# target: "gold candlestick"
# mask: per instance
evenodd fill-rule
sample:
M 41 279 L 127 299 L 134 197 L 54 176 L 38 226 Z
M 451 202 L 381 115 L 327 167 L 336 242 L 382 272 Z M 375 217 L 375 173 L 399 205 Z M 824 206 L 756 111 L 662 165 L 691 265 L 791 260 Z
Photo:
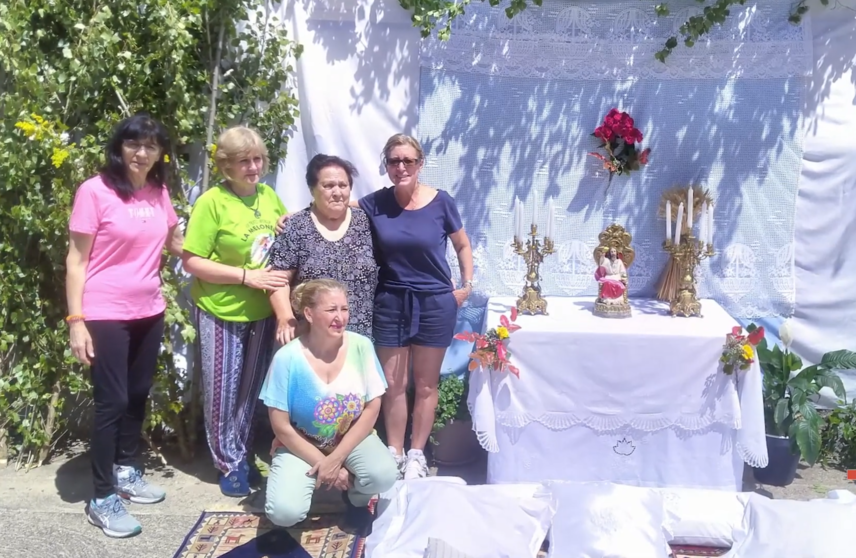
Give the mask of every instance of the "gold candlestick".
M 697 268 L 701 261 L 714 255 L 713 245 L 698 240 L 690 234 L 682 237 L 680 243 L 676 245 L 670 240 L 664 241 L 663 248 L 673 256 L 680 271 L 678 288 L 675 297 L 670 303 L 670 312 L 672 316 L 690 317 L 695 316 L 702 317 L 701 304 L 697 297 L 697 293 L 695 273 Z
M 516 304 L 519 313 L 534 315 L 540 314 L 547 315 L 547 302 L 541 297 L 540 276 L 539 268 L 544 256 L 555 253 L 553 240 L 545 237 L 542 245 L 537 236 L 537 226 L 533 223 L 530 228 L 529 238 L 524 245 L 522 239 L 516 238 L 512 241 L 515 253 L 522 256 L 527 266 L 527 270 L 523 292 Z

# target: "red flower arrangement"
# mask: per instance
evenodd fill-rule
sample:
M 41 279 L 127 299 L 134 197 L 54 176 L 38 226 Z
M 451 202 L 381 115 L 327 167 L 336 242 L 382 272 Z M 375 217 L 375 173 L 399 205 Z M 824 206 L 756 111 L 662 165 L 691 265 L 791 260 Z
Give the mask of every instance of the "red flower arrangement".
M 760 327 L 744 335 L 741 326 L 735 326 L 730 334 L 726 334 L 726 341 L 720 361 L 723 365 L 723 370 L 725 374 L 729 375 L 733 374 L 735 370 L 747 370 L 754 361 L 755 354 L 754 347 L 758 345 L 765 335 L 764 327 Z
M 613 107 L 605 117 L 601 126 L 597 127 L 592 135 L 602 141 L 600 148 L 605 149 L 607 155 L 595 152 L 588 153 L 603 161 L 603 165 L 610 173 L 610 179 L 616 173 L 620 175 L 629 173 L 648 163 L 650 147 L 638 152 L 636 144 L 641 142 L 643 138 L 642 132 L 635 127 L 633 118 L 627 112 L 621 112 Z
M 512 307 L 510 320 L 504 315 L 500 317 L 500 326 L 491 329 L 485 335 L 472 332 L 464 332 L 454 335 L 456 339 L 475 343 L 475 351 L 470 354 L 471 361 L 468 367 L 469 371 L 474 371 L 477 367 L 490 368 L 503 372 L 507 371 L 519 378 L 519 369 L 510 364 L 510 353 L 504 343 L 512 333 L 520 329 L 519 325 L 514 324 L 518 314 L 517 308 Z

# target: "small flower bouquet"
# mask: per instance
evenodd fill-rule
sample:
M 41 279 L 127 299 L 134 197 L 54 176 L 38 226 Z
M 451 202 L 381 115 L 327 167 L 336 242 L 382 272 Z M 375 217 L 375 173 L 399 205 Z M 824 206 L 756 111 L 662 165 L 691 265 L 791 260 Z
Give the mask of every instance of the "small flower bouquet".
M 746 335 L 743 334 L 743 329 L 739 326 L 735 326 L 730 334 L 726 335 L 726 341 L 720 361 L 724 365 L 723 370 L 725 374 L 729 375 L 733 374 L 735 370 L 747 370 L 754 361 L 755 353 L 754 347 L 764 338 L 764 327 L 759 327 Z
M 633 118 L 626 112 L 621 112 L 614 108 L 605 117 L 601 126 L 596 128 L 593 135 L 602 142 L 600 147 L 606 151 L 606 155 L 594 151 L 588 154 L 602 160 L 604 168 L 610 172 L 610 180 L 614 174 L 629 174 L 632 170 L 637 170 L 643 165 L 647 164 L 650 151 L 648 148 L 638 152 L 636 144 L 641 142 L 643 138 L 642 132 L 635 127 Z
M 490 329 L 485 335 L 472 332 L 463 332 L 455 335 L 455 339 L 475 343 L 475 351 L 470 354 L 471 361 L 468 369 L 473 372 L 477 367 L 490 368 L 500 371 L 509 372 L 519 378 L 519 369 L 510 364 L 510 353 L 503 342 L 509 338 L 510 334 L 520 329 L 520 326 L 515 324 L 517 316 L 517 309 L 512 307 L 510 319 L 504 315 L 500 317 L 500 326 Z

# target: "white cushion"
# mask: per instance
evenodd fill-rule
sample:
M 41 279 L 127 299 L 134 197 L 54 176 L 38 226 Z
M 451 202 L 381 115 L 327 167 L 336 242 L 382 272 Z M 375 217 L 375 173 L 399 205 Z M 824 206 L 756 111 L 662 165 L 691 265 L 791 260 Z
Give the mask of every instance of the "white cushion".
M 374 523 L 372 533 L 366 540 L 366 558 L 423 558 L 431 538 L 440 539 L 458 551 L 474 558 L 535 558 L 545 538 L 555 511 L 555 505 L 549 492 L 534 485 L 523 486 L 501 485 L 464 486 L 457 483 L 421 479 L 402 483 L 384 512 Z M 529 496 L 537 489 L 536 496 Z
M 741 525 L 749 493 L 743 493 L 713 490 L 681 488 L 660 489 L 663 499 L 671 534 L 670 542 L 675 544 L 724 548 L 731 548 L 733 541 L 733 531 Z
M 667 558 L 671 552 L 667 541 L 671 535 L 666 526 L 667 521 L 662 497 L 658 489 L 621 485 L 605 482 L 578 483 L 568 482 L 551 482 L 546 484 L 552 492 L 558 506 L 549 537 L 551 558 Z
M 773 500 L 753 493 L 749 499 L 741 526 L 735 533 L 734 548 L 724 556 L 732 558 L 848 558 L 856 555 L 856 504 L 838 502 L 834 500 L 816 501 Z

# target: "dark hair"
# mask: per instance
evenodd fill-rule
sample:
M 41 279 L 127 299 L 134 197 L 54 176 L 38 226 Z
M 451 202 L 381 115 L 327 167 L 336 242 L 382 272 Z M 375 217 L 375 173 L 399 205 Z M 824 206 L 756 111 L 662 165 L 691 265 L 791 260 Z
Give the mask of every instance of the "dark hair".
M 335 166 L 342 168 L 348 177 L 349 186 L 353 187 L 353 182 L 354 178 L 359 176 L 358 171 L 352 163 L 339 157 L 323 154 L 318 154 L 313 157 L 307 165 L 306 176 L 306 181 L 311 191 L 317 185 L 321 170 L 328 167 Z
M 160 123 L 144 113 L 139 113 L 120 122 L 115 128 L 112 135 L 105 148 L 105 163 L 100 172 L 106 184 L 116 192 L 122 200 L 129 200 L 134 192 L 134 188 L 129 179 L 122 152 L 124 142 L 130 140 L 138 141 L 143 140 L 153 140 L 161 149 L 164 154 L 169 152 L 169 140 L 166 130 Z M 147 180 L 154 188 L 162 188 L 167 179 L 167 166 L 161 155 L 147 174 Z

